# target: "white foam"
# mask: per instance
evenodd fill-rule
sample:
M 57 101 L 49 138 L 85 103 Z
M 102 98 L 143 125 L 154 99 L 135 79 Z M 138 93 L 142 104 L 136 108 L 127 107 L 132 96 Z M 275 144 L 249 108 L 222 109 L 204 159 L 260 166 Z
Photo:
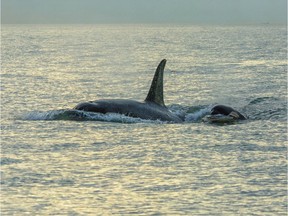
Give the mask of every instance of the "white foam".
M 158 120 L 149 120 L 138 118 L 137 118 L 126 116 L 122 114 L 112 113 L 108 113 L 104 114 L 100 113 L 88 112 L 76 110 L 54 110 L 50 111 L 36 111 L 30 112 L 20 117 L 19 118 L 23 120 L 33 120 L 31 121 L 38 120 L 68 120 L 89 121 L 103 121 L 108 122 L 129 123 L 163 123 L 162 121 Z
M 185 122 L 197 122 L 201 120 L 205 115 L 209 114 L 211 109 L 210 107 L 206 107 L 206 108 L 201 109 L 193 113 L 188 113 L 185 117 Z

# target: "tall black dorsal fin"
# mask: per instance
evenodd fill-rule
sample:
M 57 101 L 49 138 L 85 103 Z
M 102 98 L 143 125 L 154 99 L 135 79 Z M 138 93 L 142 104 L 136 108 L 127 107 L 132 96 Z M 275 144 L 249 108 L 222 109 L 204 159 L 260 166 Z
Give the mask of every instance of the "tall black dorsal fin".
M 165 106 L 164 102 L 163 93 L 163 74 L 166 62 L 166 59 L 163 59 L 159 64 L 154 75 L 153 81 L 152 81 L 150 89 L 148 94 L 145 100 L 147 102 L 153 102 L 159 104 L 157 105 Z

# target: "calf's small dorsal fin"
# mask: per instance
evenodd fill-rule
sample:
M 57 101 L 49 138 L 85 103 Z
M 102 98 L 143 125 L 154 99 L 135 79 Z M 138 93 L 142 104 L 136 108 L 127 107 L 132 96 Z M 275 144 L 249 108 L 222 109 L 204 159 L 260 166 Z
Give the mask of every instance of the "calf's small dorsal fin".
M 148 94 L 145 100 L 147 102 L 153 102 L 157 104 L 165 107 L 163 95 L 163 74 L 166 62 L 166 59 L 163 59 L 159 64 L 154 75 L 153 81 L 152 81 L 150 89 Z

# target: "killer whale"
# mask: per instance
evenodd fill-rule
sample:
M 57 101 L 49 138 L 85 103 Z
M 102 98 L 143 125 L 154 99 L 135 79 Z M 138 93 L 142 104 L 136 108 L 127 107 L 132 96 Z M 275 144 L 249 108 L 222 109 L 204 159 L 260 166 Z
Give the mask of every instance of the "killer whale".
M 203 122 L 213 123 L 220 124 L 233 124 L 238 121 L 241 120 L 245 120 L 248 118 L 246 117 L 238 111 L 231 107 L 223 105 L 215 105 L 210 111 L 208 115 L 204 116 L 202 119 Z
M 169 111 L 164 102 L 163 91 L 163 76 L 164 70 L 166 63 L 166 59 L 163 59 L 159 64 L 156 70 L 147 96 L 145 100 L 141 102 L 133 100 L 123 99 L 102 99 L 94 101 L 86 102 L 77 105 L 72 109 L 106 114 L 107 113 L 116 113 L 121 114 L 132 117 L 151 120 L 158 120 L 177 123 L 185 121 L 178 116 Z
M 210 112 L 211 112 L 211 115 L 216 115 L 220 114 L 225 116 L 229 116 L 233 118 L 235 120 L 246 120 L 247 118 L 242 114 L 238 111 L 231 107 L 223 105 L 217 105 L 213 107 Z

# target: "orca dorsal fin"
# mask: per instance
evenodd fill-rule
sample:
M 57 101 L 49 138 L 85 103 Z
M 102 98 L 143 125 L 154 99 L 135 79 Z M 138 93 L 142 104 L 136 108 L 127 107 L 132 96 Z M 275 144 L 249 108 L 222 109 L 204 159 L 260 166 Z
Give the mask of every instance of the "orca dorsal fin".
M 153 80 L 148 94 L 145 100 L 145 102 L 153 102 L 157 104 L 165 107 L 163 95 L 163 74 L 166 62 L 166 59 L 163 59 L 159 64 L 155 72 Z

